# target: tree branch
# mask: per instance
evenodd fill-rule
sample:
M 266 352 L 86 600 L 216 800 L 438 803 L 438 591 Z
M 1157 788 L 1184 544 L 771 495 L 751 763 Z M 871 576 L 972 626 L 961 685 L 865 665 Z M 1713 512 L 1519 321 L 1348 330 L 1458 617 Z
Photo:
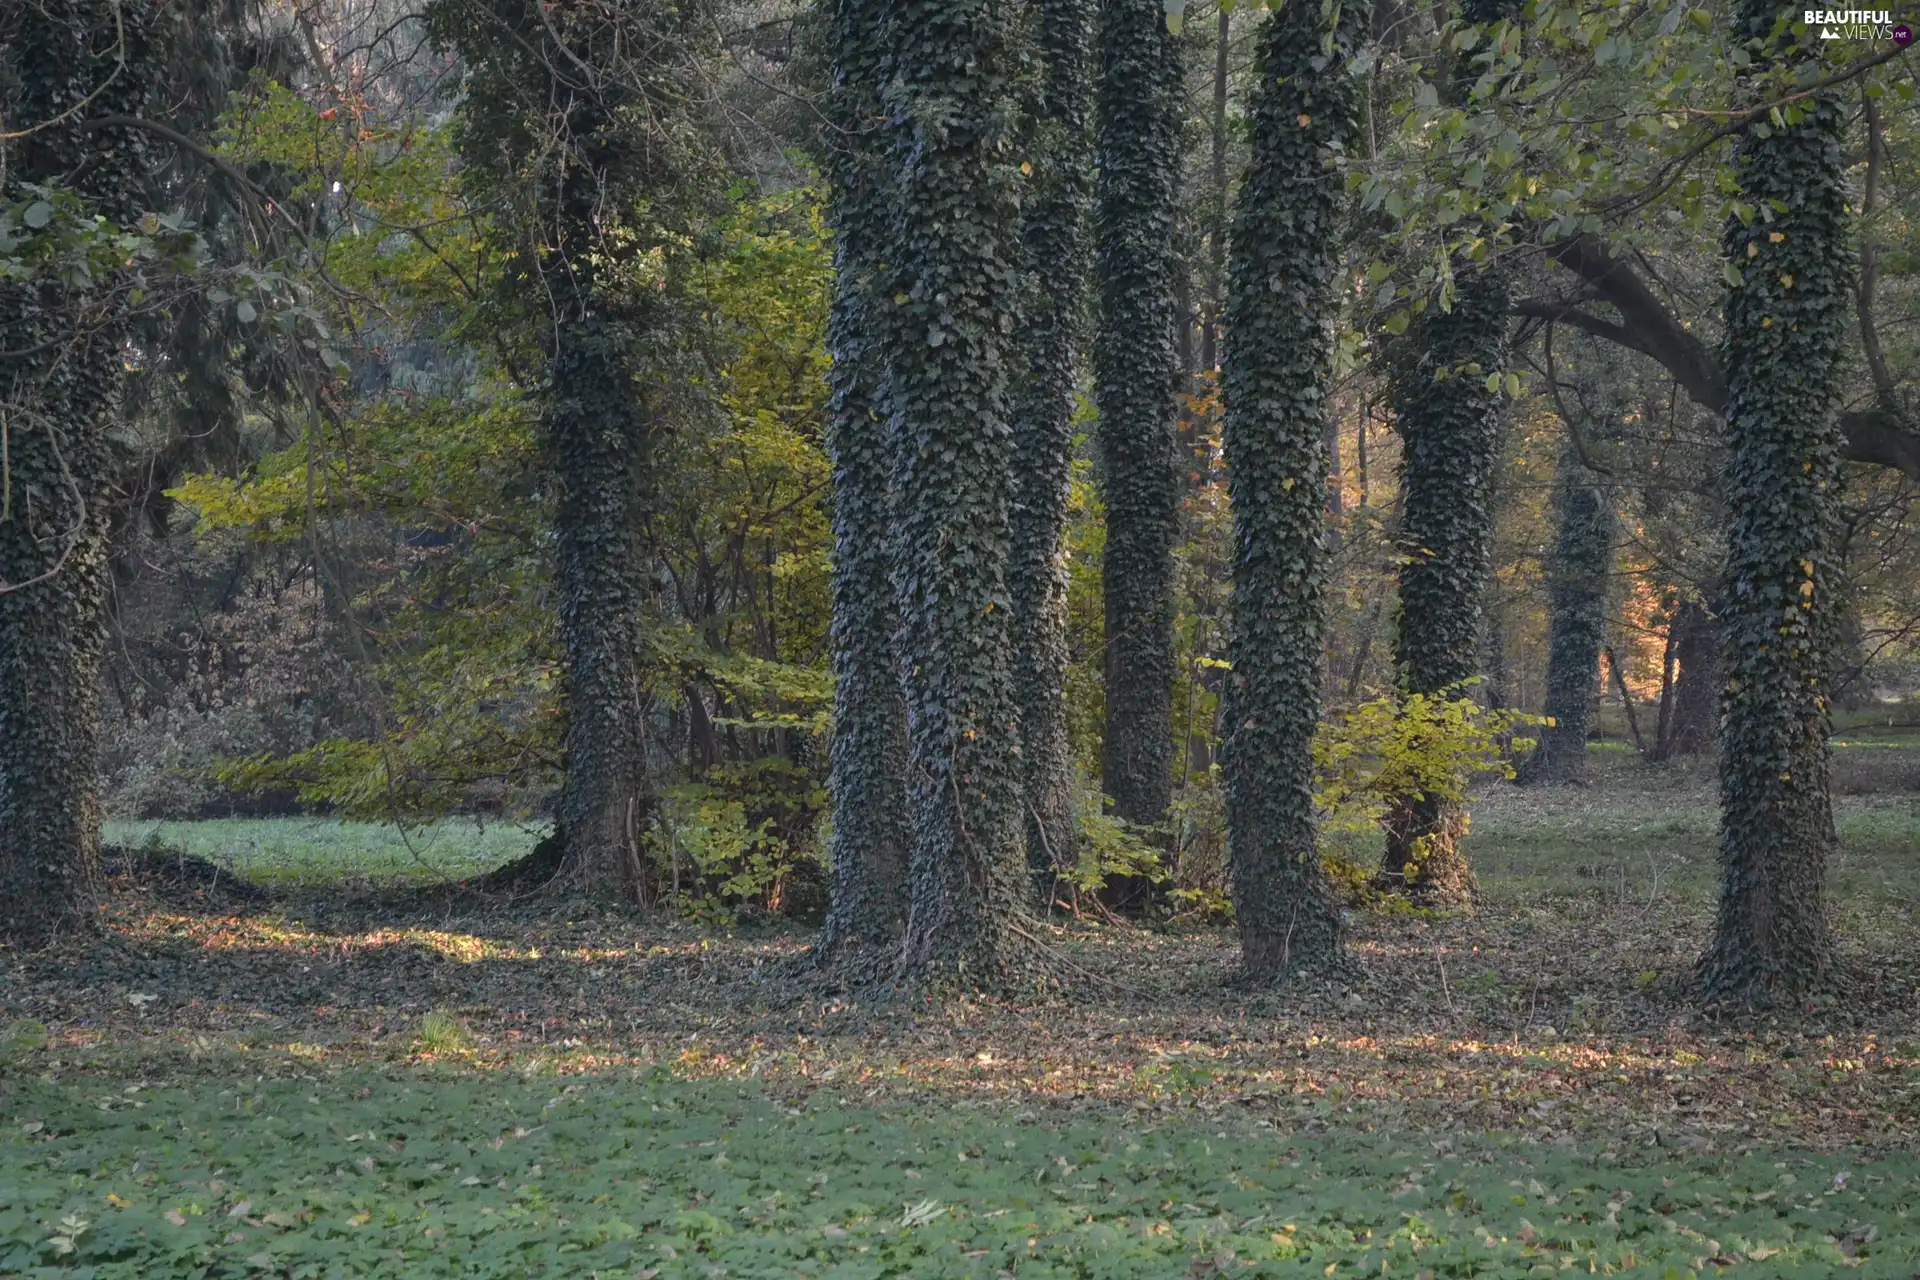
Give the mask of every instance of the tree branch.
M 1695 403 L 1713 412 L 1723 411 L 1728 393 L 1724 373 L 1704 341 L 1682 325 L 1632 266 L 1613 257 L 1597 236 L 1583 235 L 1547 247 L 1548 256 L 1583 280 L 1597 300 L 1612 306 L 1622 318 L 1619 325 L 1574 308 L 1576 304 L 1527 299 L 1514 306 L 1516 313 L 1563 322 L 1648 356 L 1667 370 Z M 1893 468 L 1920 480 L 1920 426 L 1893 404 L 1882 402 L 1871 408 L 1841 412 L 1838 420 L 1844 436 L 1844 457 L 1850 461 Z

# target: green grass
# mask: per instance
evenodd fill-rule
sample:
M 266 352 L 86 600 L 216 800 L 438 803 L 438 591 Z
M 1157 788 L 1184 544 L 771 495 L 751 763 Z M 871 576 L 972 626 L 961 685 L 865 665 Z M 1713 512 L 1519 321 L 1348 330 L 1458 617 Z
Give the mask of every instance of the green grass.
M 1710 761 L 1679 761 L 1651 768 L 1630 754 L 1594 749 L 1589 762 L 1590 785 L 1583 788 L 1492 788 L 1474 805 L 1468 851 L 1485 890 L 1510 901 L 1571 895 L 1611 894 L 1625 901 L 1665 898 L 1707 904 L 1716 891 L 1719 813 L 1716 777 Z M 1872 780 L 1884 776 L 1892 790 L 1875 794 L 1838 794 L 1835 801 L 1839 847 L 1828 885 L 1841 908 L 1915 903 L 1920 877 L 1920 792 L 1904 790 L 1920 756 L 1897 741 L 1875 739 L 1859 745 L 1844 739 L 1835 749 L 1835 777 Z
M 29 1276 L 155 1277 L 220 1276 L 996 1277 L 1345 1276 L 1513 1276 L 1631 1269 L 1644 1275 L 1909 1276 L 1920 1259 L 1915 1161 L 1750 1152 L 1708 1157 L 1461 1137 L 1445 1144 L 1352 1132 L 1282 1132 L 1230 1117 L 1160 1121 L 960 1107 L 879 1111 L 848 1107 L 825 1090 L 785 1099 L 752 1084 L 686 1080 L 660 1072 L 581 1084 L 367 1078 L 157 1088 L 33 1080 L 16 1092 L 0 1155 L 0 1272 Z
M 426 881 L 459 879 L 485 872 L 529 851 L 542 832 L 515 824 L 452 819 L 406 833 L 391 825 L 322 818 L 279 818 L 187 821 L 106 822 L 103 836 L 108 843 L 136 846 L 152 842 L 202 857 L 238 874 L 263 883 L 327 883 L 358 876 L 387 881 Z

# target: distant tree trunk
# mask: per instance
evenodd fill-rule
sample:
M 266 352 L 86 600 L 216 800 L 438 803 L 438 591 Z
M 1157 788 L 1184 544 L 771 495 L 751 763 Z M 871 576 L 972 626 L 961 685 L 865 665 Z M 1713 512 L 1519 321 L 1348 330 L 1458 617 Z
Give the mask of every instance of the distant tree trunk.
M 1093 355 L 1107 533 L 1103 579 L 1106 613 L 1106 717 L 1103 781 L 1118 816 L 1134 823 L 1155 824 L 1164 817 L 1172 792 L 1173 548 L 1177 531 L 1177 477 L 1174 446 L 1176 370 L 1174 270 L 1183 61 L 1160 0 L 1103 0 L 1100 51 L 1096 266 L 1101 308 Z
M 855 953 L 890 955 L 904 923 L 908 830 L 905 803 L 906 736 L 891 568 L 891 448 L 880 398 L 886 374 L 877 310 L 888 305 L 880 279 L 892 218 L 879 93 L 887 53 L 885 7 L 882 0 L 837 0 L 834 9 L 834 75 L 829 107 L 835 127 L 826 165 L 832 177 L 836 283 L 828 323 L 832 357 L 826 443 L 833 467 L 833 618 L 831 635 L 835 696 L 829 779 L 833 816 L 829 910 L 817 954 L 823 963 L 838 963 Z
M 688 199 L 692 175 L 683 139 L 670 122 L 687 114 L 679 60 L 702 35 L 687 10 L 536 5 L 535 0 L 432 0 L 425 12 L 432 37 L 461 54 L 468 75 L 458 132 L 468 177 L 501 212 L 498 228 L 509 269 L 497 305 L 518 319 L 547 362 L 536 402 L 560 488 L 554 533 L 567 713 L 564 774 L 555 823 L 565 847 L 561 876 L 602 895 L 644 904 L 653 892 L 643 846 L 655 815 L 645 731 L 647 689 L 641 664 L 646 562 L 641 535 L 650 509 L 652 454 L 664 368 L 647 363 L 670 324 L 666 278 L 655 287 L 636 278 L 659 271 L 648 259 L 665 248 L 655 226 Z M 581 64 L 603 69 L 592 79 L 575 74 Z M 631 217 L 644 196 L 648 221 Z
M 1538 747 L 1517 772 L 1522 783 L 1583 783 L 1586 770 L 1586 747 L 1601 647 L 1605 640 L 1608 592 L 1616 525 L 1614 506 L 1570 440 L 1561 450 L 1557 469 L 1554 508 L 1557 542 L 1549 574 L 1549 646 L 1545 711 L 1552 723 L 1542 728 Z
M 1346 64 L 1365 32 L 1365 15 L 1356 5 L 1341 9 L 1331 60 L 1322 59 L 1323 29 L 1316 6 L 1289 3 L 1267 17 L 1261 34 L 1253 111 L 1253 148 L 1234 223 L 1224 375 L 1226 449 L 1235 546 L 1224 760 L 1233 893 L 1244 971 L 1258 982 L 1343 963 L 1342 920 L 1318 856 L 1313 798 L 1312 745 L 1320 710 L 1327 574 L 1327 389 L 1331 381 L 1330 321 L 1337 312 L 1344 198 L 1334 159 L 1350 143 L 1356 122 L 1357 89 Z
M 1010 580 L 1015 650 L 1015 692 L 1020 721 L 1026 842 L 1029 864 L 1043 895 L 1076 862 L 1073 768 L 1065 707 L 1068 579 L 1064 542 L 1069 495 L 1075 397 L 1091 260 L 1088 220 L 1091 191 L 1092 34 L 1096 0 L 1039 0 L 1033 7 L 1033 41 L 1041 56 L 1042 79 L 1027 153 L 1033 165 L 1023 231 L 1026 293 L 1013 427 L 1014 487 Z
M 1014 186 L 1019 158 L 1007 134 L 1017 89 L 1020 6 L 1010 0 L 927 0 L 892 8 L 890 111 L 895 208 L 888 406 L 895 449 L 894 562 L 907 677 L 910 801 L 914 830 L 909 861 L 910 906 L 900 975 L 903 980 L 995 985 L 1016 976 L 1018 936 L 1012 924 L 1027 896 L 1007 577 L 1012 453 L 1006 405 L 1009 339 L 1000 326 L 1016 310 L 1018 244 Z
M 8 454 L 0 502 L 0 902 L 0 936 L 29 947 L 92 925 L 100 837 L 99 678 L 109 577 L 107 538 L 114 495 L 116 414 L 126 317 L 110 291 L 43 279 L 0 285 L 0 386 L 0 423 Z M 129 228 L 138 221 L 153 159 L 147 134 L 132 130 L 81 127 L 91 116 L 145 116 L 162 59 L 169 19 L 159 7 L 115 5 L 104 0 L 44 0 L 16 18 L 17 43 L 3 55 L 0 78 L 16 87 L 7 128 L 23 133 L 0 143 L 5 202 L 18 208 L 40 198 L 29 185 L 50 185 L 81 198 L 87 211 Z
M 1403 551 L 1395 634 L 1395 663 L 1402 692 L 1435 696 L 1476 675 L 1484 600 L 1491 576 L 1495 506 L 1492 494 L 1503 420 L 1499 391 L 1487 389 L 1485 378 L 1506 368 L 1508 279 L 1505 266 L 1478 268 L 1462 260 L 1455 267 L 1456 290 L 1451 312 L 1432 308 L 1399 344 L 1390 372 L 1389 395 L 1402 440 Z M 1464 906 L 1478 900 L 1478 888 L 1461 844 L 1467 817 L 1457 806 L 1429 797 L 1405 797 L 1388 814 L 1380 882 L 1428 906 Z M 1462 20 L 1487 25 L 1519 12 L 1515 0 L 1464 0 L 1459 8 Z M 1449 71 L 1445 92 L 1449 101 L 1467 107 L 1476 72 L 1464 56 Z
M 1717 620 L 1705 605 L 1689 600 L 1679 607 L 1669 625 L 1677 671 L 1668 726 L 1653 756 L 1657 759 L 1706 753 L 1714 749 L 1721 692 L 1721 640 Z
M 1714 939 L 1699 964 L 1703 992 L 1708 1001 L 1764 1004 L 1803 991 L 1827 973 L 1833 955 L 1824 896 L 1824 874 L 1835 840 L 1828 776 L 1831 725 L 1829 702 L 1841 575 L 1834 553 L 1840 483 L 1837 374 L 1853 287 L 1843 110 L 1830 94 L 1792 104 L 1787 124 L 1740 135 L 1732 167 L 1742 198 L 1766 213 L 1747 224 L 1730 218 L 1723 233 L 1724 258 L 1743 278 L 1725 301 L 1726 414 L 1733 453 L 1725 478 L 1730 527 L 1725 589 L 1726 689 L 1719 755 L 1722 799 L 1721 892 Z M 1778 7 L 1760 0 L 1739 0 L 1734 37 L 1761 45 L 1776 26 Z M 1760 62 L 1815 59 L 1815 48 L 1761 51 Z

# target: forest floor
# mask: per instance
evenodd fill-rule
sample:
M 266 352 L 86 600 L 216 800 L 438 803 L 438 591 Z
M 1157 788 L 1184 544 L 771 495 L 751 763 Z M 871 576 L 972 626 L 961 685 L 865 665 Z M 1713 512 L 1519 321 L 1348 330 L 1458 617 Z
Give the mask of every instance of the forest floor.
M 284 888 L 272 897 L 125 885 L 109 901 L 103 938 L 0 959 L 0 1008 L 14 1028 L 0 1072 L 0 1271 L 143 1276 L 310 1274 L 694 1276 L 1528 1274 L 1528 1269 L 1796 1275 L 1920 1273 L 1920 795 L 1907 742 L 1870 740 L 1839 772 L 1842 854 L 1831 878 L 1843 968 L 1831 991 L 1777 1015 L 1703 1020 L 1690 1004 L 1689 971 L 1711 925 L 1714 815 L 1710 776 L 1601 758 L 1592 788 L 1494 792 L 1477 808 L 1472 847 L 1489 903 L 1472 918 L 1362 912 L 1352 922 L 1357 984 L 1258 996 L 1229 988 L 1236 950 L 1227 932 L 1061 923 L 1051 934 L 1072 985 L 1029 1000 L 855 1003 L 798 976 L 809 933 L 788 927 L 722 932 L 548 901 L 482 907 L 424 894 Z

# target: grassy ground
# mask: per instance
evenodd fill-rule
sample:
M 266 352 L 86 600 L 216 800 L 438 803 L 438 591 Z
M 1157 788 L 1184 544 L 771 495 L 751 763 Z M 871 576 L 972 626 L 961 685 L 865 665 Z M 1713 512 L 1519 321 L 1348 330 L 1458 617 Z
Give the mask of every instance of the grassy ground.
M 105 824 L 104 839 L 110 844 L 137 846 L 154 843 L 169 849 L 181 849 L 262 884 L 335 884 L 347 878 L 424 883 L 462 879 L 492 869 L 529 851 L 543 831 L 518 824 L 449 820 L 407 833 L 387 824 L 300 817 L 190 821 L 111 821 Z
M 1779 1015 L 1706 1021 L 1693 1011 L 1687 977 L 1712 916 L 1712 778 L 1602 754 L 1586 790 L 1496 791 L 1479 808 L 1472 841 L 1490 904 L 1473 919 L 1363 913 L 1353 921 L 1355 985 L 1255 994 L 1230 988 L 1235 947 L 1227 934 L 1063 925 L 1050 931 L 1059 985 L 1017 1000 L 859 1004 L 805 976 L 803 930 L 713 932 L 572 903 L 467 904 L 431 890 L 343 894 L 294 879 L 265 907 L 127 888 L 109 901 L 106 937 L 0 959 L 0 1018 L 17 1028 L 0 1055 L 0 1272 L 109 1275 L 828 1276 L 1517 1275 L 1572 1270 L 1660 1275 L 1912 1275 L 1920 1271 L 1920 948 L 1909 897 L 1920 855 L 1920 793 L 1843 794 L 1834 890 L 1844 969 L 1832 990 Z

